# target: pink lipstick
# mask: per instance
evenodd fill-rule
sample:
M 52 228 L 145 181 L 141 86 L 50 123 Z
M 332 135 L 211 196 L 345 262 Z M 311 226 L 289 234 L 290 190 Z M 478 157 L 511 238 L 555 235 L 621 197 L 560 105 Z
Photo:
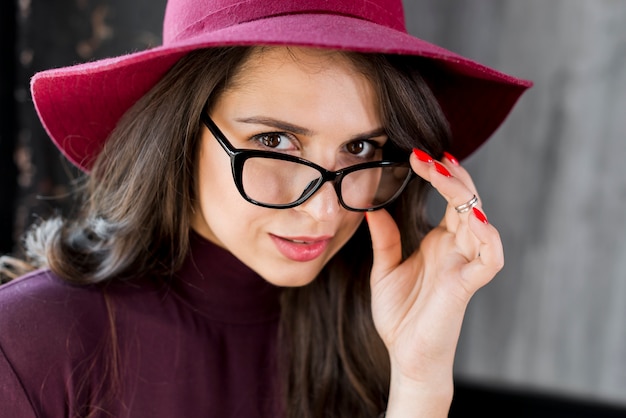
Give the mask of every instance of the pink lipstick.
M 283 237 L 270 234 L 270 237 L 281 254 L 292 261 L 303 262 L 314 260 L 324 253 L 330 242 L 330 237 L 326 236 L 318 237 Z

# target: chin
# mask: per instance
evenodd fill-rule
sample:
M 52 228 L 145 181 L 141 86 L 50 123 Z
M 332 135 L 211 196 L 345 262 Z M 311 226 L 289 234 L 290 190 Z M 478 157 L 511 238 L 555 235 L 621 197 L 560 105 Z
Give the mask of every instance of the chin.
M 283 287 L 300 287 L 305 286 L 313 282 L 319 273 L 319 271 L 314 272 L 302 271 L 302 269 L 294 269 L 294 274 L 287 274 L 287 271 L 283 270 L 278 274 L 274 274 L 268 275 L 260 274 L 266 281 L 276 286 Z

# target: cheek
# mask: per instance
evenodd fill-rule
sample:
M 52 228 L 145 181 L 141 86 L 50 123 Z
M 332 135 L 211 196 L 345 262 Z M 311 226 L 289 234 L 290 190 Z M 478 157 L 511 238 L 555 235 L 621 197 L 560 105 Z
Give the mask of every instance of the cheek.
M 196 171 L 197 180 L 197 191 L 201 205 L 221 206 L 221 202 L 225 200 L 229 201 L 231 197 L 238 195 L 232 174 L 230 160 L 228 156 L 215 140 L 206 132 L 202 140 L 202 145 L 198 159 L 198 167 Z
M 220 155 L 224 151 L 211 146 L 218 144 L 208 143 L 206 138 L 198 156 L 196 175 L 196 193 L 197 199 L 192 217 L 192 225 L 196 231 L 208 239 L 222 246 L 221 240 L 215 236 L 216 231 L 224 227 L 228 228 L 232 221 L 238 217 L 238 209 L 242 207 L 241 203 L 245 203 L 238 193 L 231 172 L 230 163 L 227 155 Z

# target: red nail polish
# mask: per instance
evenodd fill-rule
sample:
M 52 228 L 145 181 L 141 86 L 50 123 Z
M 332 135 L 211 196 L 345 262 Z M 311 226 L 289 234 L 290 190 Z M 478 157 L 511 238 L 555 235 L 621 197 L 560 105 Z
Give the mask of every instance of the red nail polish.
M 423 162 L 429 163 L 433 162 L 433 158 L 428 154 L 420 149 L 415 148 L 414 147 L 413 152 L 418 159 L 419 160 Z
M 460 165 L 459 164 L 459 162 L 454 156 L 447 152 L 444 152 L 444 156 L 456 166 Z
M 443 175 L 447 177 L 451 177 L 451 175 L 449 171 L 440 163 L 436 161 L 435 160 L 435 165 L 436 171 Z
M 484 213 L 479 210 L 479 209 L 475 207 L 471 209 L 473 209 L 473 212 L 476 218 L 485 224 L 487 224 L 489 223 L 487 218 L 484 214 Z

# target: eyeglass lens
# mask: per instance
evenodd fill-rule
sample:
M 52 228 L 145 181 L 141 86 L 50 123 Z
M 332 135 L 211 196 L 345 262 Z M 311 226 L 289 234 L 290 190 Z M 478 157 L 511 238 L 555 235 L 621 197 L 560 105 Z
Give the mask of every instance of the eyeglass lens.
M 321 180 L 321 173 L 315 168 L 295 162 L 269 158 L 252 157 L 246 160 L 242 170 L 242 183 L 245 194 L 251 199 L 260 203 L 270 205 L 286 205 L 296 202 L 310 192 Z M 410 168 L 403 166 L 389 166 L 367 168 L 351 172 L 343 177 L 341 181 L 340 194 L 345 206 L 358 210 L 364 210 L 383 205 L 395 197 L 408 180 L 410 173 Z

